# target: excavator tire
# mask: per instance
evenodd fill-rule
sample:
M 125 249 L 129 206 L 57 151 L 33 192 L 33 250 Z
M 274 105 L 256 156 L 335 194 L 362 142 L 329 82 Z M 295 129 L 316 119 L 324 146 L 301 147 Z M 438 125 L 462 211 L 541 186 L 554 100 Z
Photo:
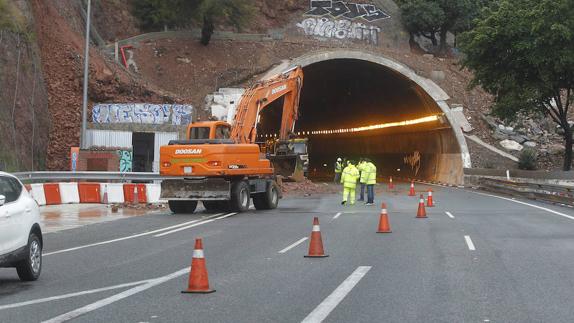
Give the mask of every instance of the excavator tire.
M 277 208 L 280 196 L 279 186 L 274 182 L 269 182 L 267 185 L 266 192 L 257 194 L 253 196 L 253 204 L 257 210 L 266 210 L 273 209 Z
M 238 212 L 243 212 L 249 209 L 251 197 L 250 196 L 250 191 L 248 183 L 244 181 L 239 181 L 232 184 L 231 193 L 230 207 L 231 211 Z
M 189 214 L 194 213 L 198 203 L 197 201 L 185 201 L 173 200 L 169 200 L 168 203 L 169 207 L 172 212 L 176 214 L 180 214 L 189 213 Z

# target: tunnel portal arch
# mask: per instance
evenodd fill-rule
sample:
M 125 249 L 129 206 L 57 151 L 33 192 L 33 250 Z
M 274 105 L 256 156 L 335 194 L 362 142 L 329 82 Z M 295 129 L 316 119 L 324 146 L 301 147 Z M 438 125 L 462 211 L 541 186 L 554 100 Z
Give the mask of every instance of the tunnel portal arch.
M 314 52 L 286 61 L 272 69 L 264 78 L 277 74 L 284 70 L 296 66 L 306 68 L 327 62 L 340 60 L 365 62 L 374 64 L 397 75 L 415 85 L 417 92 L 426 98 L 437 112 L 441 111 L 448 129 L 443 129 L 439 132 L 435 131 L 430 137 L 428 132 L 415 132 L 410 134 L 400 133 L 377 133 L 381 136 L 393 140 L 378 140 L 371 143 L 369 149 L 374 150 L 378 149 L 387 150 L 389 156 L 394 156 L 395 161 L 385 160 L 385 164 L 393 165 L 385 170 L 383 175 L 392 175 L 406 177 L 412 177 L 455 184 L 463 184 L 463 168 L 471 168 L 471 159 L 462 129 L 458 126 L 447 102 L 449 98 L 448 94 L 432 80 L 422 77 L 405 65 L 380 55 L 354 50 L 330 50 L 328 51 Z M 424 163 L 422 172 L 398 173 L 394 171 L 401 163 L 406 170 L 410 161 L 417 158 L 416 153 L 422 154 Z M 420 152 L 417 138 L 424 140 L 433 140 L 428 142 L 429 150 Z M 400 145 L 385 146 L 384 141 L 401 141 Z M 356 147 L 351 138 L 347 138 L 349 144 Z

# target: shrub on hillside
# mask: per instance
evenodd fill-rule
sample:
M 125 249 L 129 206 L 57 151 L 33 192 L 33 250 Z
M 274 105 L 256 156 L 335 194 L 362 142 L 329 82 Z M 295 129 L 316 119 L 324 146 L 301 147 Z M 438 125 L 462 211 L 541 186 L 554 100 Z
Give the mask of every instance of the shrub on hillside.
M 519 157 L 518 168 L 524 170 L 536 170 L 537 168 L 537 154 L 535 150 L 531 149 L 524 149 L 521 153 Z

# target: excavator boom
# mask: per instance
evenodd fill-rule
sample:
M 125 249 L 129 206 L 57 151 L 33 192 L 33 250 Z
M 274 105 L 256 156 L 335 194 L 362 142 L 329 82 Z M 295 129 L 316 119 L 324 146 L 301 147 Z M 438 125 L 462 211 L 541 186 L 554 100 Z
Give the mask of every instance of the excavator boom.
M 254 143 L 257 135 L 257 124 L 259 123 L 261 111 L 269 105 L 280 98 L 284 97 L 281 126 L 279 139 L 282 140 L 288 139 L 289 132 L 292 132 L 296 121 L 298 117 L 298 111 L 300 95 L 303 82 L 303 72 L 301 67 L 297 66 L 271 79 L 257 83 L 250 89 L 244 93 L 241 100 L 238 105 L 231 134 L 231 138 L 240 143 Z

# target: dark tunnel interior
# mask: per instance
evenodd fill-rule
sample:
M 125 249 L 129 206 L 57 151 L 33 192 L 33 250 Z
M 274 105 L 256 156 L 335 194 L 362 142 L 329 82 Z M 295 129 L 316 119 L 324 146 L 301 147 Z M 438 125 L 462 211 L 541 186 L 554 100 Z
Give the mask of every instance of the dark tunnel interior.
M 401 74 L 381 65 L 366 61 L 350 59 L 334 59 L 320 62 L 304 67 L 304 82 L 300 101 L 299 118 L 294 132 L 310 139 L 310 177 L 327 178 L 333 175 L 333 165 L 337 157 L 355 160 L 362 158 L 372 159 L 378 167 L 378 175 L 428 179 L 432 180 L 457 181 L 458 173 L 452 171 L 453 167 L 462 169 L 460 162 L 460 150 L 450 125 L 442 117 L 434 121 L 413 125 L 351 133 L 335 134 L 313 134 L 307 135 L 307 131 L 343 129 L 411 120 L 430 116 L 441 115 L 442 111 L 430 96 L 415 83 Z M 264 136 L 279 133 L 282 99 L 262 111 L 258 134 Z

